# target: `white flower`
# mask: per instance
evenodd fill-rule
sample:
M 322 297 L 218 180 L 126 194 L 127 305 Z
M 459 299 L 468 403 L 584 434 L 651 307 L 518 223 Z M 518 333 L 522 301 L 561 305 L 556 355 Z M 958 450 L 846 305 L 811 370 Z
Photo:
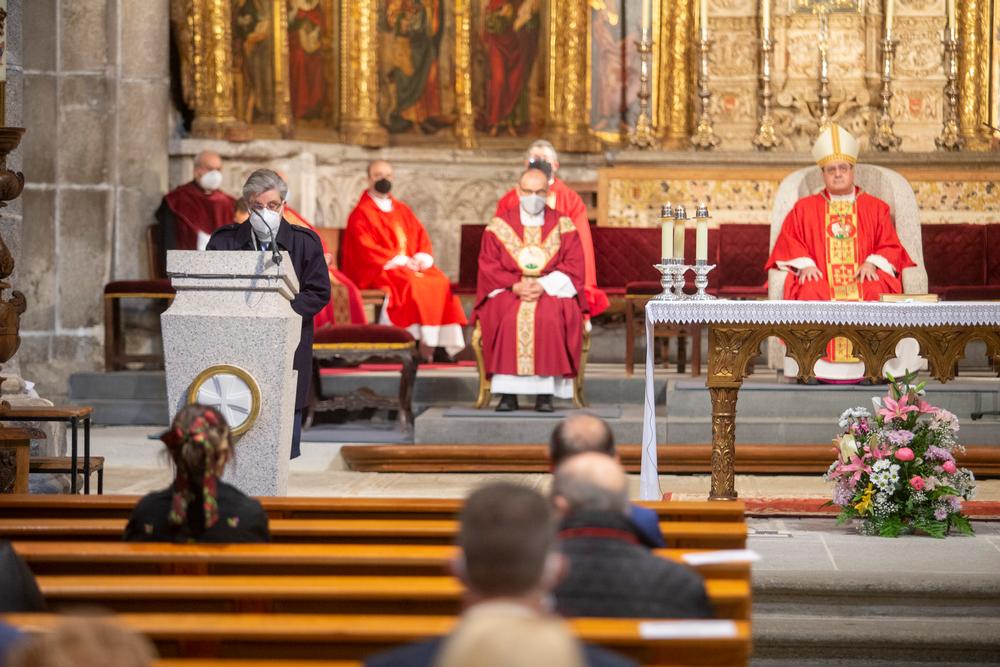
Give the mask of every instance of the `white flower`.
M 876 412 L 882 408 L 882 403 L 880 397 L 875 396 L 877 397 L 872 397 L 872 403 L 874 408 Z
M 851 434 L 845 434 L 838 439 L 834 440 L 835 445 L 839 447 L 840 451 L 841 460 L 846 463 L 849 462 L 852 456 L 856 456 L 858 452 L 858 447 L 855 437 Z

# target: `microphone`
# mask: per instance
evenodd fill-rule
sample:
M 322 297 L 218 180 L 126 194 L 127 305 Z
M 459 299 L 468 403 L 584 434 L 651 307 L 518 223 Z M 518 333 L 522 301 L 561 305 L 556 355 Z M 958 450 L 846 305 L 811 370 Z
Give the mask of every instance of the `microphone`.
M 269 234 L 269 242 L 272 254 L 272 260 L 275 265 L 280 265 L 283 259 L 276 245 L 273 232 L 259 211 L 255 209 L 250 210 L 257 215 L 265 225 Z

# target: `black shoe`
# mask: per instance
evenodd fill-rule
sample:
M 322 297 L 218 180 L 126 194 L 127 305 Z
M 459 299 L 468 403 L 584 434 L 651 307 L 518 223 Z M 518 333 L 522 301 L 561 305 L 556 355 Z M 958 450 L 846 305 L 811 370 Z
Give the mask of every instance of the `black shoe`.
M 495 410 L 497 412 L 508 412 L 517 411 L 519 408 L 517 396 L 512 394 L 502 394 L 500 401 Z
M 549 394 L 543 395 L 536 395 L 535 410 L 536 412 L 550 413 L 554 412 L 553 400 L 553 396 Z

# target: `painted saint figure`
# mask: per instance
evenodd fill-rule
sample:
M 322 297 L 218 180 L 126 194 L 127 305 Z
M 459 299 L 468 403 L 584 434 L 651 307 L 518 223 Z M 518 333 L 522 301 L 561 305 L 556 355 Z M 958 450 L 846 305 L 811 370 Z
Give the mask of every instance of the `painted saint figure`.
M 290 7 L 288 25 L 289 49 L 289 62 L 292 114 L 296 120 L 322 118 L 326 86 L 324 80 L 324 62 L 321 48 L 322 42 L 324 19 L 323 11 L 319 0 L 289 0 Z
M 539 0 L 488 0 L 485 12 L 485 26 L 483 38 L 487 48 L 488 68 L 485 121 L 490 136 L 497 136 L 504 125 L 511 136 L 527 128 L 530 121 L 528 103 L 528 85 L 538 50 L 541 16 Z

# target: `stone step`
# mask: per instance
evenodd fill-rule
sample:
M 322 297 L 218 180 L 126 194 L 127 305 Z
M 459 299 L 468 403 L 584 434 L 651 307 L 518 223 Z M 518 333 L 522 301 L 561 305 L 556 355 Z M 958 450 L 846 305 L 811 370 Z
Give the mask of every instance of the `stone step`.
M 99 372 L 80 372 L 72 374 L 69 379 L 69 397 L 71 401 L 87 402 L 99 399 L 153 400 L 161 399 L 165 402 L 167 395 L 165 373 L 161 371 L 120 371 L 111 373 Z
M 74 404 L 91 406 L 94 410 L 92 421 L 96 425 L 112 426 L 127 425 L 144 425 L 165 426 L 169 424 L 169 419 L 166 398 L 156 400 L 114 399 L 100 398 L 102 399 L 72 400 Z

